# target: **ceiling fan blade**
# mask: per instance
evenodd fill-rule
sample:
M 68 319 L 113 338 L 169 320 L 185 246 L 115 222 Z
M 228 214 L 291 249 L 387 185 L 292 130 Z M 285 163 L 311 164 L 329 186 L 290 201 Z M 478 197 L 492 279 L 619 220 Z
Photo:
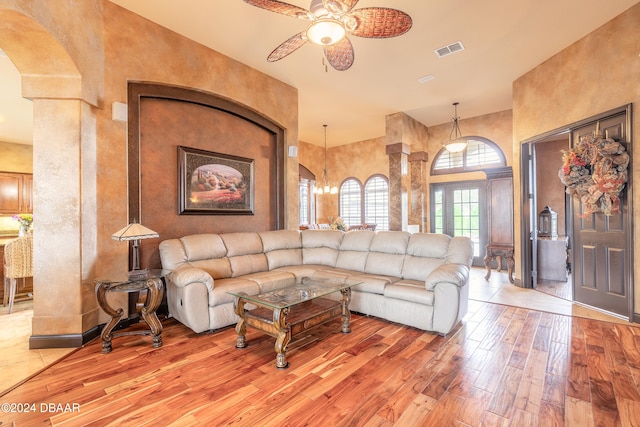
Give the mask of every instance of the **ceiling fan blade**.
M 323 5 L 326 10 L 333 14 L 346 14 L 350 12 L 355 6 L 359 0 L 323 0 Z
M 306 19 L 310 20 L 313 19 L 313 15 L 307 10 L 301 8 L 297 6 L 276 0 L 243 0 L 248 4 L 267 10 L 278 13 L 297 18 L 302 19 Z
M 279 60 L 287 56 L 304 45 L 307 41 L 307 39 L 304 35 L 305 32 L 301 32 L 291 37 L 277 47 L 271 52 L 267 58 L 268 62 L 274 62 Z
M 335 44 L 327 46 L 324 49 L 325 56 L 332 67 L 338 71 L 344 71 L 350 68 L 354 61 L 354 52 L 353 47 L 350 41 L 346 36 L 341 41 Z
M 355 29 L 349 31 L 349 33 L 359 37 L 372 38 L 385 38 L 398 36 L 407 32 L 412 26 L 412 20 L 410 16 L 404 12 L 396 9 L 374 7 L 358 9 L 348 15 L 356 19 L 357 23 Z

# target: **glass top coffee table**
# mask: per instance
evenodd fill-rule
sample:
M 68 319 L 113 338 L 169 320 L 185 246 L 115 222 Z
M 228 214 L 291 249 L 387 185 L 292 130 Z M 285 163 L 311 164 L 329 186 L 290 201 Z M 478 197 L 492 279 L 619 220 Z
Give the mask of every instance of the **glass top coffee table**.
M 242 292 L 227 292 L 236 297 L 234 305 L 235 311 L 239 318 L 236 328 L 237 337 L 236 348 L 243 348 L 247 347 L 246 338 L 246 327 L 250 326 L 276 338 L 275 350 L 276 354 L 276 367 L 280 369 L 286 369 L 289 365 L 286 358 L 287 347 L 293 336 L 301 332 L 341 316 L 342 326 L 342 333 L 350 333 L 350 313 L 348 307 L 351 296 L 351 287 L 363 283 L 359 281 L 339 279 L 312 279 L 305 276 L 300 283 L 290 287 L 256 295 L 248 295 Z M 323 297 L 339 291 L 342 295 L 341 300 L 335 300 Z M 245 304 L 252 304 L 258 307 L 252 310 L 245 310 Z

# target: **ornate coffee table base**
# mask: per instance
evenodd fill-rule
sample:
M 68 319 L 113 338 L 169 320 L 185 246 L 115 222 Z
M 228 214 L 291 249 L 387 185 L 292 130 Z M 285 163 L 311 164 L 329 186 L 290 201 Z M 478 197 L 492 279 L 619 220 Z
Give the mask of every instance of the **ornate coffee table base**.
M 339 301 L 322 298 L 312 299 L 291 307 L 279 308 L 258 305 L 255 301 L 250 301 L 259 307 L 250 311 L 244 310 L 245 300 L 241 297 L 235 299 L 235 311 L 239 318 L 235 330 L 237 334 L 236 348 L 241 349 L 246 348 L 246 327 L 250 326 L 276 338 L 274 349 L 276 353 L 276 367 L 281 370 L 290 367 L 286 357 L 287 347 L 293 336 L 303 331 L 341 316 L 341 333 L 351 333 L 350 324 L 351 315 L 348 306 L 351 296 L 350 288 L 340 290 L 343 299 Z
M 110 282 L 98 282 L 96 289 L 97 300 L 100 306 L 112 319 L 106 324 L 101 333 L 102 345 L 102 353 L 106 354 L 112 351 L 112 337 L 132 335 L 152 335 L 153 348 L 158 348 L 162 346 L 162 339 L 161 335 L 163 328 L 161 323 L 156 315 L 156 311 L 162 301 L 163 293 L 163 283 L 162 278 L 157 277 L 117 284 L 112 286 Z M 149 292 L 145 299 L 141 304 L 137 304 L 143 320 L 144 320 L 151 330 L 112 333 L 112 331 L 120 321 L 124 312 L 122 308 L 114 309 L 107 303 L 106 296 L 107 292 L 133 292 L 138 290 L 143 298 L 143 293 Z

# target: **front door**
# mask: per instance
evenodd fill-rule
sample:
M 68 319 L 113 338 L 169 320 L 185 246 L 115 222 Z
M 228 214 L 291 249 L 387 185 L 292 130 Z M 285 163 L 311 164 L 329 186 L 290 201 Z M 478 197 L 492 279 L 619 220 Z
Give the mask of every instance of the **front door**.
M 575 301 L 627 317 L 630 315 L 631 299 L 630 293 L 631 285 L 631 234 L 629 204 L 630 192 L 626 189 L 621 193 L 620 213 L 607 216 L 603 213 L 582 214 L 583 208 L 582 204 L 576 197 L 572 197 L 573 247 L 573 284 Z M 626 122 L 627 122 L 626 112 L 600 121 L 599 125 L 604 137 L 610 137 L 629 148 Z M 581 136 L 592 134 L 596 127 L 596 123 L 573 130 L 572 135 L 572 143 L 578 142 Z M 627 171 L 631 171 L 630 165 Z
M 446 234 L 452 236 L 465 236 L 470 238 L 474 245 L 474 251 L 473 266 L 485 266 L 481 252 L 487 243 L 486 192 L 486 181 L 468 181 L 468 182 L 433 184 L 431 188 L 431 232 Z

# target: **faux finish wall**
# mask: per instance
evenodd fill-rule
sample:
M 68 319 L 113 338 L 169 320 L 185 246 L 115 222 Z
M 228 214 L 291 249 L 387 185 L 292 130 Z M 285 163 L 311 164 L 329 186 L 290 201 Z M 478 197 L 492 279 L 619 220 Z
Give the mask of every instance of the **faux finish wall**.
M 640 21 L 640 2 L 622 14 L 538 66 L 514 82 L 513 89 L 513 116 L 514 134 L 513 138 L 514 177 L 520 177 L 519 163 L 521 142 L 628 104 L 638 104 L 640 100 L 639 80 L 640 72 L 640 33 L 637 26 Z M 522 197 L 520 183 L 516 182 L 515 190 L 516 248 L 520 248 L 522 244 L 520 233 L 521 203 Z M 635 313 L 640 313 L 640 263 L 634 262 Z M 640 129 L 640 114 L 634 112 L 631 125 L 633 134 L 631 145 L 637 140 L 636 135 Z M 640 253 L 640 227 L 636 226 L 633 232 L 634 250 L 636 259 Z M 632 174 L 632 205 L 640 194 L 640 187 L 636 182 L 636 174 Z M 640 164 L 640 150 L 632 148 L 632 164 Z M 522 265 L 521 254 L 516 250 L 516 277 L 520 275 L 518 267 Z M 634 210 L 632 223 L 638 224 L 640 220 L 640 210 Z
M 201 90 L 232 100 L 267 118 L 285 130 L 285 146 L 297 146 L 297 128 L 298 106 L 296 89 L 223 55 L 138 16 L 106 0 L 35 2 L 28 0 L 0 0 L 0 46 L 7 54 L 23 76 L 23 96 L 34 99 L 34 196 L 36 209 L 47 212 L 48 221 L 38 222 L 34 235 L 35 262 L 37 266 L 34 279 L 35 292 L 32 342 L 45 342 L 51 336 L 76 344 L 81 335 L 100 323 L 94 291 L 94 278 L 111 276 L 115 271 L 126 271 L 128 264 L 128 245 L 110 239 L 111 234 L 128 223 L 127 164 L 127 123 L 112 120 L 111 107 L 114 102 L 127 102 L 127 80 L 157 82 Z M 298 159 L 286 158 L 285 187 L 287 201 L 297 201 Z M 288 227 L 297 227 L 297 202 L 288 202 L 285 208 L 285 222 Z M 161 168 L 173 159 L 160 159 L 157 167 Z
M 388 157 L 385 153 L 385 137 L 372 139 L 334 147 L 327 150 L 327 163 L 328 175 L 331 182 L 339 187 L 347 178 L 356 178 L 364 185 L 366 179 L 376 174 L 381 174 L 388 178 L 389 172 Z M 317 185 L 321 183 L 323 174 L 324 162 L 324 148 L 300 141 L 299 162 L 308 168 L 316 175 Z M 324 195 L 316 195 L 316 217 L 318 223 L 327 223 L 330 217 L 335 219 L 339 214 L 339 201 L 337 195 Z
M 278 205 L 274 202 L 279 190 L 277 186 L 277 150 L 275 137 L 264 129 L 249 121 L 224 111 L 196 103 L 158 98 L 143 98 L 140 103 L 140 157 L 141 171 L 140 194 L 141 218 L 145 225 L 160 234 L 163 239 L 178 238 L 186 235 L 204 232 L 216 233 L 246 231 L 261 231 L 275 229 Z M 252 186 L 254 198 L 254 215 L 200 215 L 178 214 L 178 196 L 180 192 L 178 184 L 178 145 L 224 155 L 233 155 L 253 160 L 254 176 Z M 148 239 L 140 242 L 141 267 L 161 268 L 157 240 Z
M 33 173 L 33 146 L 31 145 L 0 142 L 0 152 L 3 154 L 0 157 L 0 171 L 8 172 Z

